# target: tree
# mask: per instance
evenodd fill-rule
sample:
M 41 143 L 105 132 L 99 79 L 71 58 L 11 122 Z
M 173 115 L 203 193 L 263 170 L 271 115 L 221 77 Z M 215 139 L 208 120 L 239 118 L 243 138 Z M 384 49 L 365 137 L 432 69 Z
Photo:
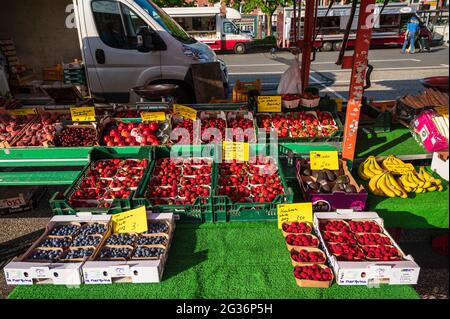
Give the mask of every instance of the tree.
M 189 3 L 185 0 L 153 0 L 157 6 L 161 7 L 159 8 L 172 7 L 178 7 L 193 6 L 194 2 L 190 3 Z

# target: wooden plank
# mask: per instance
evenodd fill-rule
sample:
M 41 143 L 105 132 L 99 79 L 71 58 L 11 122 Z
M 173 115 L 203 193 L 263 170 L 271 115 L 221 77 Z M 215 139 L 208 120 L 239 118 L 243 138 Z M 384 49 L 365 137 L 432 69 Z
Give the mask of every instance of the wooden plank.
M 225 99 L 225 92 L 222 80 L 222 73 L 219 62 L 214 62 L 210 63 L 193 64 L 191 67 L 194 87 L 197 103 L 208 103 L 212 98 L 221 99 Z

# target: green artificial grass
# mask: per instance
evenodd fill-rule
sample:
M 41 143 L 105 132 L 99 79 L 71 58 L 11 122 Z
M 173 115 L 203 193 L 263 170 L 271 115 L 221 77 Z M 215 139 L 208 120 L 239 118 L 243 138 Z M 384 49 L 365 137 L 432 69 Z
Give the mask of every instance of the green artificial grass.
M 410 130 L 403 126 L 396 125 L 392 127 L 391 132 L 371 134 L 367 134 L 360 130 L 359 131 L 356 147 L 356 158 L 366 157 L 370 155 L 380 156 L 391 155 L 398 155 L 425 154 L 428 152 L 414 139 L 410 131 Z
M 274 222 L 256 222 L 252 223 L 240 223 L 192 225 L 177 225 L 174 238 L 162 282 L 155 284 L 82 285 L 78 288 L 69 288 L 65 286 L 38 285 L 17 287 L 8 298 L 103 298 L 107 299 L 126 298 L 269 298 L 277 299 L 338 298 L 352 299 L 371 298 L 402 298 L 407 299 L 420 297 L 411 286 L 383 286 L 379 288 L 370 288 L 363 286 L 339 286 L 335 283 L 328 289 L 301 288 L 297 286 L 292 272 L 293 268 L 281 233 Z

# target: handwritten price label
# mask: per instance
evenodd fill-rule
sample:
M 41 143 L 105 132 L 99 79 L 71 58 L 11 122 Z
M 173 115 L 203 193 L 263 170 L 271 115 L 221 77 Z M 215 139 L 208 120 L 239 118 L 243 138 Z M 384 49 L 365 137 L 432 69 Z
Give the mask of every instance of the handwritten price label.
M 141 207 L 121 213 L 112 216 L 113 226 L 113 232 L 116 233 L 130 233 L 128 232 L 140 233 L 144 232 L 148 230 L 147 219 L 146 211 L 145 206 L 141 206 Z
M 183 105 L 175 104 L 174 103 L 173 108 L 174 115 L 178 115 L 184 117 L 184 118 L 188 118 L 194 121 L 197 119 L 197 111 L 194 109 Z
M 414 166 L 410 163 L 406 163 L 403 165 L 398 165 L 386 163 L 385 162 L 384 167 L 393 174 L 400 175 L 402 175 L 415 170 Z
M 19 116 L 34 115 L 35 115 L 37 114 L 37 110 L 34 108 L 20 108 L 22 109 L 17 109 L 7 110 L 7 114 Z
M 151 122 L 165 121 L 166 119 L 166 114 L 163 112 L 142 112 L 140 113 L 142 121 L 153 121 Z
M 244 142 L 236 142 L 224 141 L 222 145 L 223 145 L 223 160 L 228 161 L 235 160 L 244 161 L 248 161 L 249 159 L 249 144 Z
M 321 170 L 325 169 L 332 170 L 337 170 L 339 169 L 339 165 L 338 152 L 336 151 L 311 151 L 310 154 L 310 168 L 313 170 Z
M 257 106 L 258 112 L 281 112 L 282 106 L 282 101 L 281 96 L 258 96 L 257 101 Z
M 313 218 L 312 203 L 301 203 L 285 204 L 281 204 L 277 205 L 278 227 L 280 229 L 282 228 L 282 224 L 286 222 L 291 222 L 295 221 L 302 222 L 312 222 Z
M 95 107 L 84 106 L 82 107 L 72 107 L 70 108 L 71 116 L 73 122 L 95 122 Z

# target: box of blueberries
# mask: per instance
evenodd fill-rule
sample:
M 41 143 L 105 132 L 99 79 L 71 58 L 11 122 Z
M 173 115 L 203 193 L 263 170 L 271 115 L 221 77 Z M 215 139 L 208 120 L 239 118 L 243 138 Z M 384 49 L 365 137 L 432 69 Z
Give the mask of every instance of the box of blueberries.
M 51 284 L 62 285 L 78 285 L 83 282 L 81 274 L 81 267 L 84 262 L 93 256 L 111 232 L 110 221 L 111 215 L 92 215 L 87 213 L 70 216 L 54 216 L 48 224 L 44 233 L 23 255 L 12 260 L 4 269 L 7 284 L 16 285 Z
M 94 254 L 92 258 L 85 263 L 82 268 L 84 280 L 85 284 L 108 284 L 125 282 L 138 283 L 152 283 L 161 281 L 165 264 L 172 239 L 175 225 L 172 213 L 166 213 L 154 214 L 148 213 L 148 230 L 142 234 L 129 233 L 113 234 L 106 239 L 98 251 Z
M 111 220 L 111 215 L 92 215 L 88 213 L 80 213 L 76 215 L 54 216 L 49 222 L 44 233 L 23 255 L 12 260 L 4 269 L 7 284 L 13 285 L 53 284 L 58 285 L 101 284 L 119 282 L 160 282 L 175 227 L 173 214 L 148 214 L 148 230 L 142 234 L 128 233 L 118 234 L 112 233 Z
M 334 270 L 337 285 L 365 285 L 375 287 L 381 284 L 394 285 L 417 284 L 420 268 L 411 255 L 406 255 L 385 228 L 383 219 L 375 212 L 355 212 L 351 210 L 337 210 L 336 212 L 322 213 L 315 213 L 313 225 L 316 233 L 331 265 Z

